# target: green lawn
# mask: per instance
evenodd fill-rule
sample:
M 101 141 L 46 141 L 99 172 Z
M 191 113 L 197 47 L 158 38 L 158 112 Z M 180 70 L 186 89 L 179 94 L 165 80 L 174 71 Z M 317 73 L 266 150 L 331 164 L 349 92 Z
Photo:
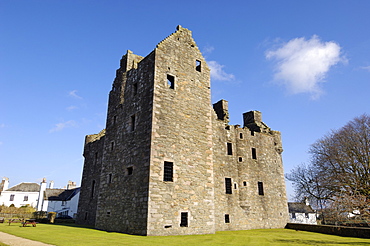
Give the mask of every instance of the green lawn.
M 38 224 L 37 227 L 20 227 L 20 224 L 10 224 L 5 223 L 0 225 L 0 231 L 26 238 L 55 245 L 72 245 L 76 246 L 81 245 L 88 245 L 92 246 L 99 245 L 138 245 L 143 246 L 148 245 L 152 246 L 161 245 L 180 245 L 184 246 L 189 245 L 256 245 L 260 246 L 267 245 L 359 245 L 370 245 L 370 239 L 353 238 L 328 235 L 308 232 L 283 229 L 273 229 L 257 230 L 237 231 L 217 232 L 216 234 L 206 235 L 178 236 L 160 236 L 148 237 L 106 232 L 88 228 L 64 225 Z

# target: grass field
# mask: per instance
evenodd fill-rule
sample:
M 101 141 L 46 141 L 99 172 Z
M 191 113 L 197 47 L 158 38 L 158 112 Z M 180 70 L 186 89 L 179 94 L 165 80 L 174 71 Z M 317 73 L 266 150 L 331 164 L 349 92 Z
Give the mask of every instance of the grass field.
M 0 231 L 26 238 L 50 244 L 63 246 L 64 244 L 69 246 L 88 245 L 92 246 L 99 245 L 137 245 L 144 246 L 149 245 L 153 246 L 174 245 L 172 246 L 180 245 L 184 246 L 189 245 L 256 245 L 260 246 L 267 245 L 350 245 L 366 245 L 370 246 L 370 239 L 343 237 L 308 232 L 283 229 L 275 229 L 236 231 L 217 232 L 216 234 L 206 235 L 176 236 L 160 236 L 148 237 L 106 232 L 93 229 L 66 225 L 38 224 L 37 227 L 21 227 L 20 224 L 10 224 L 5 223 L 0 225 Z

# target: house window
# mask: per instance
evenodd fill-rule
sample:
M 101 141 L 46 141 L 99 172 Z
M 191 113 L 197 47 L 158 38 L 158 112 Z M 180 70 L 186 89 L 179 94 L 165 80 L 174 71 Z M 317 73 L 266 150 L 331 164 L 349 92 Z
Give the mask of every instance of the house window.
M 128 167 L 127 169 L 127 173 L 128 175 L 132 175 L 133 173 L 133 167 Z
M 196 71 L 201 72 L 201 61 L 197 60 L 196 61 Z
M 243 139 L 243 133 L 240 133 L 239 136 L 240 139 Z
M 227 143 L 227 153 L 228 155 L 232 155 L 232 143 Z
M 305 217 L 308 218 L 309 218 L 309 214 L 307 213 L 305 213 Z
M 232 183 L 231 178 L 225 178 L 225 188 L 226 194 L 232 194 Z
M 169 87 L 169 88 L 174 89 L 175 87 L 175 77 L 171 75 L 167 74 L 167 83 Z
M 164 176 L 163 180 L 166 181 L 174 182 L 173 181 L 173 162 L 169 162 L 165 161 L 164 164 Z
M 26 196 L 28 195 L 24 196 L 24 201 L 28 201 L 28 196 Z
M 256 150 L 255 148 L 250 149 L 252 150 L 252 159 L 257 159 Z
M 11 195 L 10 196 L 10 201 L 14 201 L 14 199 L 15 195 L 13 194 Z
M 188 227 L 188 212 L 181 212 L 181 216 L 180 227 Z
M 296 219 L 296 214 L 294 213 L 292 213 L 292 218 L 295 219 Z
M 134 115 L 132 115 L 130 119 L 130 130 L 133 131 L 135 130 L 136 116 Z
M 264 195 L 264 193 L 263 182 L 258 182 L 258 194 L 262 196 Z
M 229 214 L 225 214 L 225 223 L 230 223 L 230 218 Z
M 62 201 L 62 206 L 65 206 L 66 205 L 66 201 Z

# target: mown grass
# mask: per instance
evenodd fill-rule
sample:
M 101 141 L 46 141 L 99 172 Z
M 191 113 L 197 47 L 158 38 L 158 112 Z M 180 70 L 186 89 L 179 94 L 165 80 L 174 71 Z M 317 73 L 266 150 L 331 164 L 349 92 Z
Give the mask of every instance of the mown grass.
M 39 224 L 35 227 L 21 227 L 20 224 L 13 224 L 9 225 L 5 223 L 0 225 L 0 231 L 26 238 L 50 244 L 63 246 L 64 245 L 73 246 L 86 245 L 94 246 L 103 245 L 137 245 L 144 246 L 183 245 L 256 245 L 260 246 L 267 245 L 353 245 L 370 245 L 370 239 L 344 237 L 284 229 L 275 229 L 236 231 L 217 232 L 216 234 L 204 235 L 178 236 L 154 236 L 150 237 L 129 235 L 120 233 L 114 233 L 101 231 L 89 228 L 65 225 Z

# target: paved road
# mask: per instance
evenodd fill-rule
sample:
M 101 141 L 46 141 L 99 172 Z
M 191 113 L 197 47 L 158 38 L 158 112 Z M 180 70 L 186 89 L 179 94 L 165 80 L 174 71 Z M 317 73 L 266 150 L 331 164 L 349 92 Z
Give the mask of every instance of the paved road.
M 3 232 L 0 232 L 0 242 L 4 243 L 10 246 L 48 246 L 51 244 L 47 244 L 40 242 L 27 239 L 26 239 L 8 234 Z

